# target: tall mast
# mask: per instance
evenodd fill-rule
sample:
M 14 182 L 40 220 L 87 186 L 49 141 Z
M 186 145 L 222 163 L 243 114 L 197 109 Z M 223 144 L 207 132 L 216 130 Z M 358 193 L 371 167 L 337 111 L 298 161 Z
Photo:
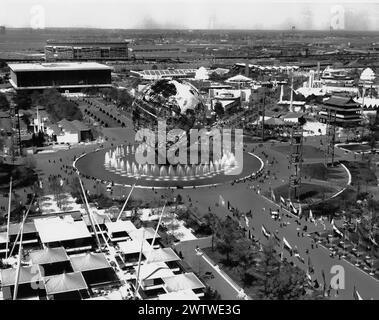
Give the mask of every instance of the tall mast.
M 21 264 L 22 247 L 23 235 L 23 230 L 25 222 L 34 200 L 35 194 L 34 194 L 32 199 L 26 212 L 21 223 L 21 225 L 14 245 L 12 249 L 12 253 L 17 242 L 19 234 L 20 236 L 20 240 L 18 256 L 18 262 L 17 267 L 15 280 L 14 291 L 13 300 L 16 300 L 17 298 L 18 289 L 20 272 Z
M 90 223 L 95 235 L 98 247 L 101 251 L 101 245 L 96 229 L 92 219 L 88 202 L 86 194 L 81 180 L 79 176 L 79 180 L 81 188 L 85 201 L 86 209 L 89 219 Z
M 137 183 L 134 183 L 129 193 L 125 202 L 124 201 L 123 207 L 122 207 L 120 212 L 116 220 L 117 222 L 120 219 L 121 215 L 124 210 L 126 206 L 126 204 L 127 204 L 132 192 L 133 192 L 134 188 L 136 184 Z
M 22 246 L 23 236 L 23 231 L 24 223 L 22 223 L 20 229 L 20 241 L 18 255 L 18 260 L 16 274 L 14 289 L 13 301 L 17 299 L 18 288 L 19 280 L 21 265 Z
M 12 256 L 12 254 L 16 246 L 18 240 L 20 236 L 21 231 L 21 227 L 18 232 L 14 243 L 10 252 L 9 256 Z M 32 205 L 35 197 L 35 193 L 30 203 L 26 213 L 21 223 L 24 224 L 26 220 Z
M 141 245 L 139 255 L 138 265 L 136 278 L 136 282 L 134 296 L 135 298 L 138 292 L 139 286 L 139 279 L 140 269 L 142 257 L 143 245 L 145 234 L 145 230 L 143 230 Z
M 8 210 L 7 225 L 7 229 L 6 246 L 6 258 L 8 258 L 9 240 L 9 235 L 10 219 L 11 207 L 11 203 L 12 185 L 12 175 L 10 178 L 10 179 L 9 197 L 8 204 Z
M 147 264 L 149 260 L 153 250 L 153 248 L 158 231 L 160 226 L 163 215 L 165 209 L 166 203 L 165 203 L 162 210 L 157 226 L 155 231 L 153 239 L 151 244 L 151 248 L 148 256 L 145 262 L 145 264 Z M 141 244 L 141 248 L 139 260 L 137 275 L 136 284 L 135 295 L 136 295 L 140 286 L 139 276 L 139 272 L 141 263 L 142 250 L 142 246 Z M 143 233 L 142 241 L 143 243 L 144 235 L 144 230 Z

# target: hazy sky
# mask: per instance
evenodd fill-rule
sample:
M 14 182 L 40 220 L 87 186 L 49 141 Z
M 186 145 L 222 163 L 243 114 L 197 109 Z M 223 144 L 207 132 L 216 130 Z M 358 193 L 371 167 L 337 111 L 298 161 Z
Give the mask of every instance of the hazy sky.
M 340 14 L 342 6 L 343 28 L 350 30 L 379 30 L 379 0 L 373 1 L 368 0 L 359 2 L 344 0 L 335 3 L 325 0 L 301 0 L 297 1 L 291 0 L 159 0 L 0 0 L 0 25 L 5 25 L 9 27 L 32 27 L 36 25 L 48 27 L 87 27 L 110 28 L 174 28 L 197 29 L 215 28 L 238 29 L 289 29 L 292 25 L 299 29 L 329 29 L 333 15 Z

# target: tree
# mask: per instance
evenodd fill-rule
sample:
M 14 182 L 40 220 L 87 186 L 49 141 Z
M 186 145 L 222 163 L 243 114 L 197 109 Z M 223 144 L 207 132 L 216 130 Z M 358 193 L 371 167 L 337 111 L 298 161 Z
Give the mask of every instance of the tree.
M 231 218 L 228 217 L 219 223 L 220 228 L 217 231 L 216 236 L 217 242 L 216 246 L 218 251 L 222 254 L 226 255 L 226 259 L 225 264 L 230 265 L 232 261 L 230 256 L 233 251 L 234 245 L 235 242 L 242 237 L 242 233 L 239 226 L 238 222 Z
M 83 194 L 82 196 L 82 191 L 79 179 L 76 175 L 72 180 L 70 186 L 70 190 L 72 197 L 76 199 L 76 203 L 84 203 Z
M 120 90 L 118 94 L 117 101 L 118 99 L 118 105 L 126 110 L 130 110 L 131 106 L 132 106 L 133 100 L 132 96 L 125 90 Z
M 218 101 L 217 101 L 214 106 L 214 110 L 218 117 L 221 118 L 223 117 L 225 112 L 223 107 L 222 104 Z
M 68 100 L 64 97 L 55 89 L 47 89 L 38 97 L 34 97 L 36 103 L 43 105 L 46 109 L 47 113 L 48 113 L 50 118 L 53 122 L 57 122 L 63 119 L 66 119 L 70 121 L 75 120 L 82 120 L 82 114 L 78 106 L 73 102 Z
M 307 285 L 306 274 L 298 268 L 293 266 L 286 261 L 279 260 L 275 251 L 273 242 L 270 242 L 268 245 L 263 247 L 262 260 L 258 265 L 258 272 L 262 275 L 257 281 L 258 288 L 257 296 L 262 299 L 275 300 L 293 300 L 300 299 L 305 296 L 306 292 L 305 289 Z
M 10 107 L 9 101 L 8 100 L 6 96 L 4 95 L 6 94 L 0 93 L 0 110 L 8 111 Z
M 221 300 L 221 297 L 217 290 L 214 289 L 208 286 L 207 285 L 204 291 L 204 299 L 207 300 Z
M 53 194 L 58 207 L 61 209 L 62 205 L 63 188 L 61 183 L 58 177 L 54 176 L 49 180 L 48 188 L 49 190 Z
M 32 100 L 30 94 L 27 93 L 23 91 L 17 91 L 15 95 L 13 97 L 13 101 L 16 105 L 18 110 L 19 109 L 30 109 L 30 108 L 32 105 Z
M 212 234 L 212 241 L 211 239 L 212 247 L 212 251 L 214 251 L 215 236 L 217 233 L 219 229 L 220 220 L 219 219 L 216 215 L 210 212 L 209 212 L 203 216 L 203 222 L 207 225 L 208 225 L 211 230 Z

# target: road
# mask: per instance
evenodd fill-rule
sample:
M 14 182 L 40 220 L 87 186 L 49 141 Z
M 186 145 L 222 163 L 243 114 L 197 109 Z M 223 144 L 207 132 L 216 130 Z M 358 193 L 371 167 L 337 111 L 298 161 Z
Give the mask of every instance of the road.
M 300 263 L 296 258 L 296 264 L 305 271 L 308 269 L 307 263 L 308 259 L 305 251 L 309 249 L 309 253 L 315 272 L 314 276 L 321 285 L 323 283 L 322 272 L 324 271 L 328 285 L 333 275 L 330 272 L 332 266 L 341 265 L 345 272 L 345 289 L 340 289 L 337 296 L 335 297 L 336 292 L 332 289 L 331 296 L 336 299 L 353 299 L 354 285 L 363 299 L 379 299 L 379 281 L 369 275 L 349 262 L 341 259 L 329 257 L 329 250 L 320 245 L 312 250 L 311 245 L 313 240 L 306 236 L 298 236 L 298 228 L 302 229 L 305 224 L 310 228 L 314 228 L 313 224 L 300 220 L 301 226 L 298 225 L 293 217 L 284 218 L 284 222 L 289 221 L 289 225 L 281 228 L 278 222 L 272 219 L 270 213 L 270 209 L 277 210 L 278 206 L 269 200 L 265 198 L 250 187 L 252 185 L 259 186 L 264 190 L 281 184 L 283 180 L 288 179 L 288 170 L 285 156 L 273 151 L 269 151 L 266 146 L 265 151 L 275 155 L 279 162 L 277 168 L 270 168 L 271 171 L 275 171 L 278 176 L 278 180 L 272 181 L 266 181 L 263 185 L 257 182 L 251 183 L 239 183 L 232 186 L 228 185 L 220 186 L 216 188 L 210 188 L 201 192 L 193 190 L 180 191 L 182 197 L 188 204 L 192 204 L 200 214 L 208 212 L 209 207 L 216 214 L 222 217 L 228 215 L 228 210 L 217 205 L 221 195 L 226 202 L 229 201 L 232 206 L 239 209 L 242 212 L 252 211 L 252 218 L 249 224 L 250 229 L 253 235 L 264 243 L 268 240 L 262 235 L 261 226 L 264 225 L 269 232 L 273 233 L 277 230 L 280 238 L 285 237 L 292 247 L 296 246 L 301 256 L 305 260 L 305 264 Z

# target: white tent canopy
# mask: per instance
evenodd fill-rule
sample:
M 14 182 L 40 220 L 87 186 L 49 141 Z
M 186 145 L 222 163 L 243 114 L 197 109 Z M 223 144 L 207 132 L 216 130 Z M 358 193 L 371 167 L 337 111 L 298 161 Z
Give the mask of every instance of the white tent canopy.
M 235 76 L 234 76 L 226 80 L 225 82 L 231 83 L 246 82 L 252 82 L 252 79 L 242 75 L 237 75 Z

